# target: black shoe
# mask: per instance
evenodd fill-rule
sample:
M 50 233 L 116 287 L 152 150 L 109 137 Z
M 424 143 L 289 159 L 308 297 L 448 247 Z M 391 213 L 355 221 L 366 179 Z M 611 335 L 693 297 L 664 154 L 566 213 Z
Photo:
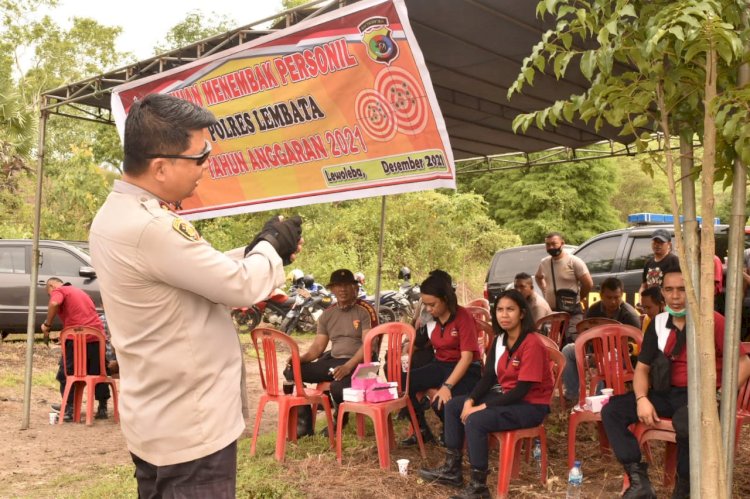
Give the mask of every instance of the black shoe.
M 314 430 L 312 426 L 312 411 L 311 406 L 307 405 L 297 407 L 297 437 L 301 438 L 313 435 L 314 434 Z
M 625 470 L 630 480 L 630 486 L 625 492 L 622 497 L 624 499 L 655 499 L 657 497 L 648 477 L 648 463 L 638 462 L 640 463 L 629 463 L 624 465 Z
M 61 404 L 51 404 L 50 406 L 52 410 L 52 411 L 57 412 L 59 413 L 61 409 Z
M 491 496 L 488 488 L 486 484 L 486 479 L 488 474 L 488 470 L 480 470 L 472 467 L 471 476 L 471 481 L 456 495 L 451 497 L 451 499 L 489 499 Z
M 99 402 L 97 411 L 95 415 L 95 419 L 107 419 L 108 415 L 107 410 L 107 404 L 106 400 L 101 400 Z
M 63 421 L 66 422 L 73 422 L 74 418 L 73 417 L 73 411 L 71 410 L 66 410 L 64 414 Z
M 344 414 L 342 422 L 342 430 L 347 425 L 349 418 L 349 414 L 348 412 Z M 330 437 L 329 436 L 327 423 L 326 426 L 321 430 L 320 435 L 326 438 Z M 333 416 L 334 430 L 335 431 L 337 423 L 338 418 L 338 414 L 336 412 Z
M 673 493 L 671 497 L 673 499 L 688 499 L 690 496 L 690 484 L 689 477 L 684 478 L 678 475 L 677 479 Z
M 429 428 L 420 429 L 422 437 L 423 443 L 427 443 L 434 442 L 435 438 Z M 400 445 L 406 447 L 414 446 L 419 444 L 418 443 L 416 432 L 409 437 L 403 440 L 401 440 Z
M 455 449 L 446 449 L 446 459 L 443 465 L 437 468 L 429 469 L 425 468 L 419 469 L 419 474 L 421 478 L 429 482 L 435 482 L 459 488 L 463 485 L 462 462 L 462 451 Z

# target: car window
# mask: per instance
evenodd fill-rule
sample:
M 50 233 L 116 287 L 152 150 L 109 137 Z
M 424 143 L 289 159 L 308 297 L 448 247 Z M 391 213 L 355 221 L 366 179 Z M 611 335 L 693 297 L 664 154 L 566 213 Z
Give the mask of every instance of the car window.
M 86 264 L 65 250 L 53 248 L 41 248 L 41 255 L 42 260 L 39 272 L 40 275 L 57 276 L 59 277 L 64 276 L 79 276 L 80 268 Z
M 521 272 L 525 272 L 533 275 L 536 271 L 542 258 L 547 255 L 544 246 L 540 248 L 526 249 L 515 251 L 511 251 L 505 252 L 498 256 L 492 266 L 491 271 L 490 282 L 495 283 L 504 283 L 513 281 L 515 275 Z
M 638 238 L 634 238 L 630 253 L 627 259 L 626 270 L 643 270 L 645 264 L 648 259 L 653 253 L 651 246 L 651 239 L 647 237 L 642 237 Z
M 0 247 L 0 273 L 11 274 L 25 274 L 25 252 L 23 247 L 17 246 Z
M 585 262 L 591 274 L 611 272 L 620 240 L 621 235 L 617 235 L 600 239 L 580 248 L 575 254 Z

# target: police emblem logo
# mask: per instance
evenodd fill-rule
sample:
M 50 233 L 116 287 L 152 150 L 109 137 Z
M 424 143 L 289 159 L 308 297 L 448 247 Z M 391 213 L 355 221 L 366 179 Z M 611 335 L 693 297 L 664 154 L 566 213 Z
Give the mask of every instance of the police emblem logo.
M 182 236 L 189 240 L 194 241 L 200 240 L 200 236 L 196 229 L 188 222 L 178 217 L 173 220 L 172 224 L 172 228 Z
M 353 320 L 352 323 L 355 330 L 358 331 L 360 330 L 361 321 L 359 320 Z
M 369 57 L 375 62 L 389 65 L 398 57 L 399 49 L 397 44 L 392 37 L 392 30 L 388 27 L 389 23 L 386 17 L 374 17 L 368 19 L 361 23 L 358 27 L 362 35 L 362 42 L 366 47 L 366 51 Z

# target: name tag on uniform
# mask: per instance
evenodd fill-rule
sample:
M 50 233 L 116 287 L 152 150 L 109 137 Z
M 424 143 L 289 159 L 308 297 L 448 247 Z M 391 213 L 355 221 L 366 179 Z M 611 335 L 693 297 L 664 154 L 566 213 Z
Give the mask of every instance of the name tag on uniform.
M 458 331 L 454 328 L 450 331 L 450 335 L 453 337 L 457 337 L 458 335 Z
M 513 358 L 511 361 L 512 368 L 513 367 L 517 369 L 520 365 L 520 360 L 517 358 Z

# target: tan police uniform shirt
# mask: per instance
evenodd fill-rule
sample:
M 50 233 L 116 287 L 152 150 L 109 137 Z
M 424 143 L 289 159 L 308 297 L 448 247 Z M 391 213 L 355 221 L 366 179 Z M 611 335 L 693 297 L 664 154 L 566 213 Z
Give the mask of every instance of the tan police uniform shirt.
M 374 308 L 367 302 L 357 299 L 352 305 L 346 308 L 341 307 L 338 303 L 325 310 L 318 320 L 317 334 L 328 336 L 331 343 L 331 355 L 335 358 L 351 358 L 363 344 L 364 337 L 367 331 L 378 324 Z
M 116 181 L 114 188 L 94 219 L 90 233 L 91 257 L 99 279 L 103 302 L 120 368 L 120 407 L 121 427 L 130 451 L 147 462 L 159 466 L 181 463 L 204 457 L 224 448 L 240 436 L 244 428 L 240 398 L 241 354 L 237 336 L 227 306 L 248 306 L 267 297 L 275 287 L 284 284 L 282 261 L 268 242 L 259 243 L 247 258 L 233 259 L 214 249 L 200 237 L 190 223 L 161 207 L 158 198 L 138 187 L 122 181 Z
M 552 313 L 552 309 L 547 302 L 543 297 L 534 292 L 531 296 L 528 302 L 531 312 L 532 317 L 534 322 L 535 323 L 540 319 Z
M 560 260 L 554 260 L 554 276 L 557 290 L 564 289 L 568 289 L 580 294 L 580 279 L 585 275 L 590 274 L 586 265 L 579 257 L 565 252 Z M 552 277 L 551 266 L 552 259 L 550 255 L 541 260 L 538 271 L 538 273 L 543 274 L 546 284 L 546 288 L 544 298 L 553 309 L 556 305 L 555 290 Z M 581 301 L 579 296 L 577 301 Z

